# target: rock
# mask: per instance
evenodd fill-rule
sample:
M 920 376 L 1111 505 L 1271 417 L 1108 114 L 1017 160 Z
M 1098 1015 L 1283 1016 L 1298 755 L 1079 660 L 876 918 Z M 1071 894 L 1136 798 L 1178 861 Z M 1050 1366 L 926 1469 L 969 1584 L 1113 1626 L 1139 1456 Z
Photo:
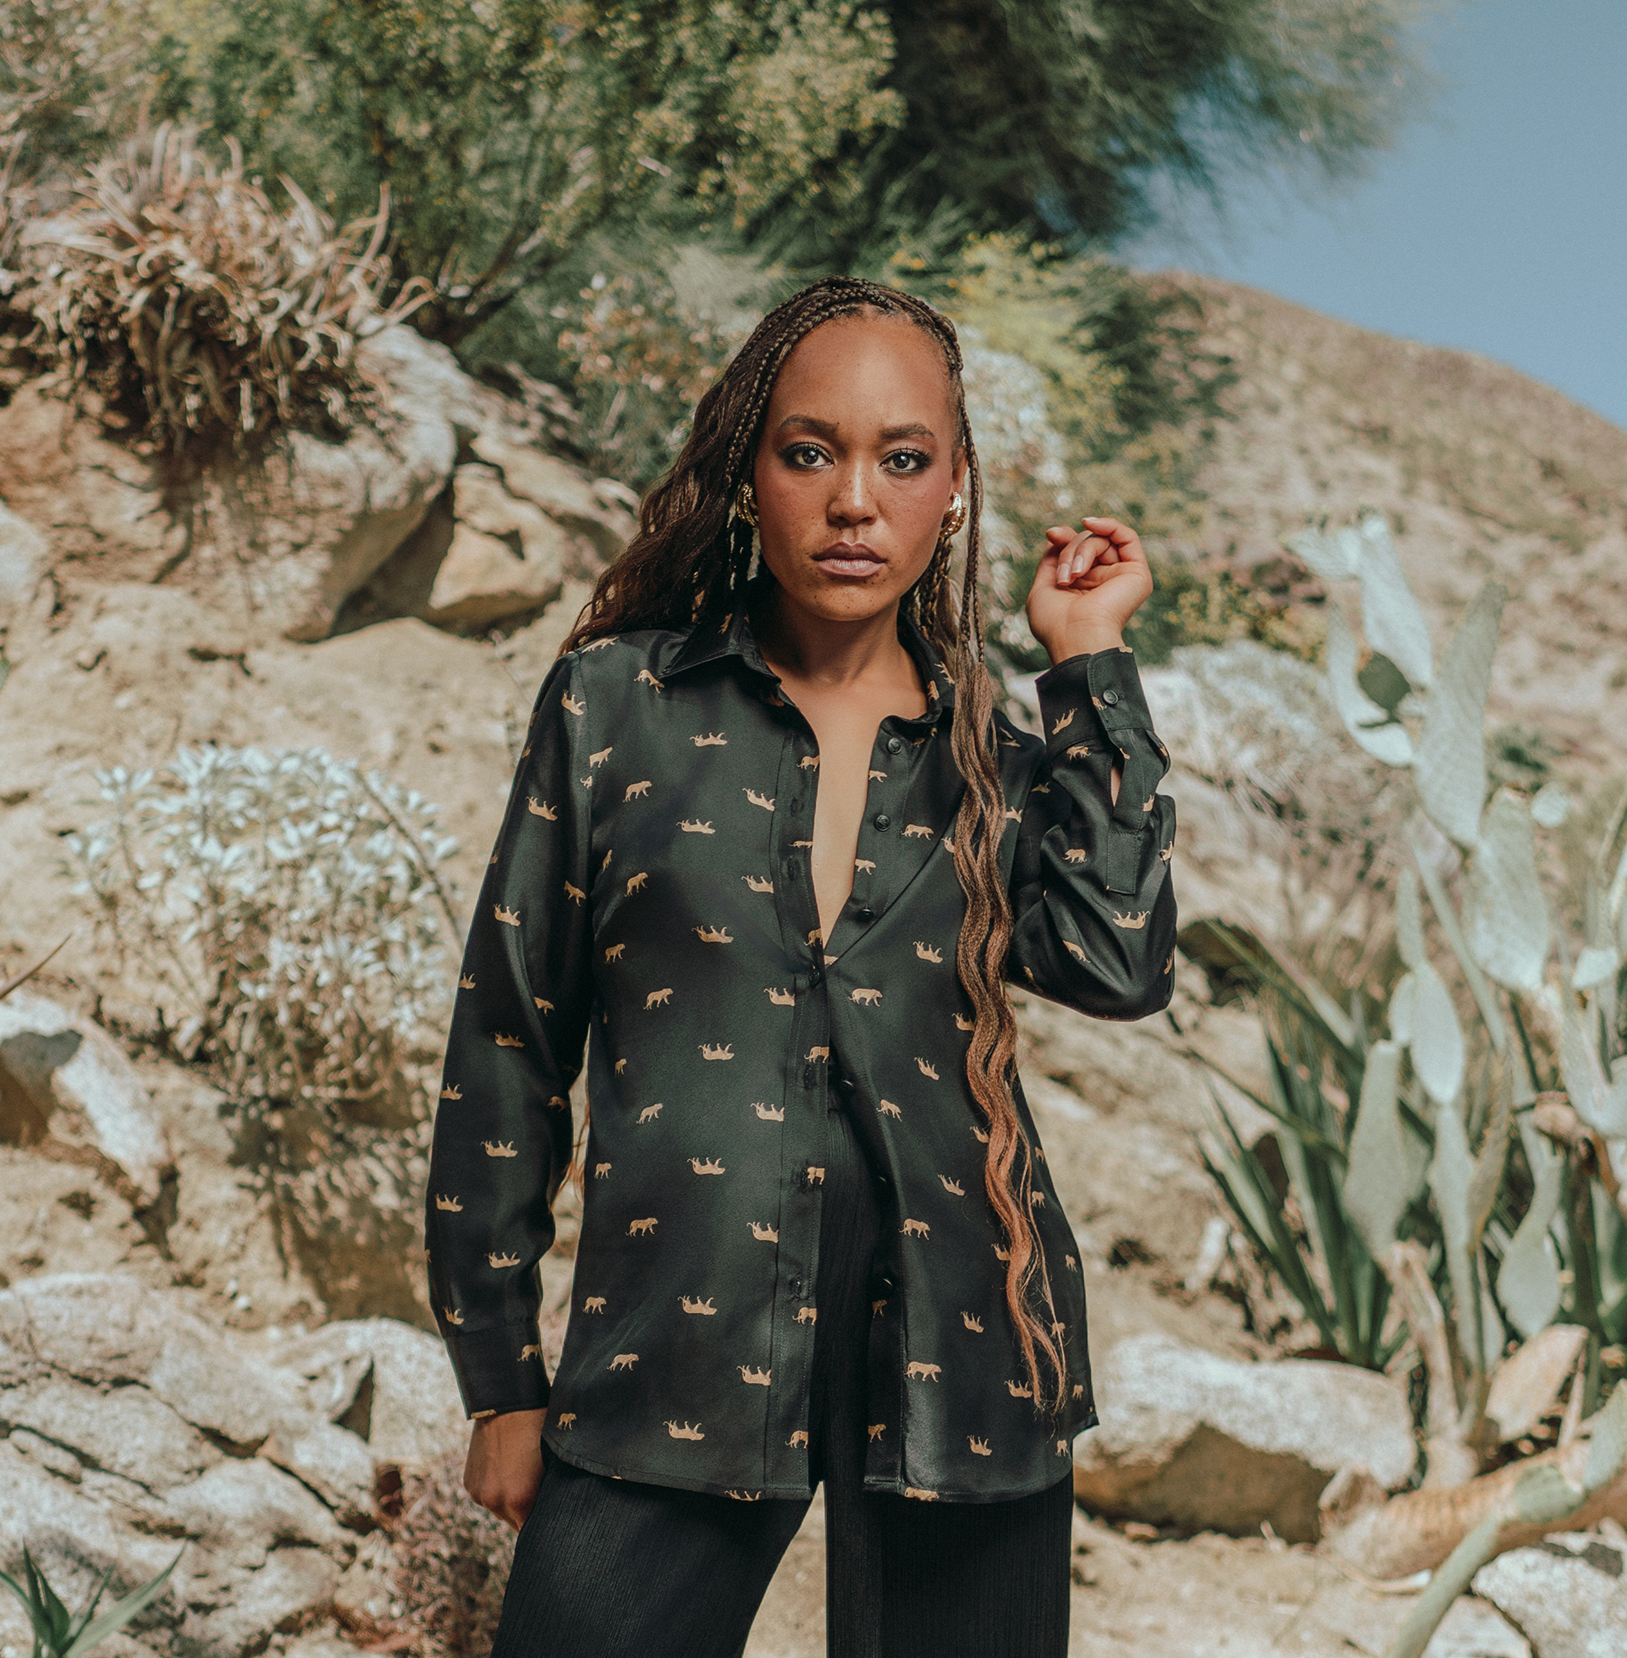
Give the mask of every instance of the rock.
M 1551 1325 L 1498 1362 L 1491 1379 L 1486 1406 L 1486 1416 L 1497 1424 L 1500 1442 L 1508 1443 L 1530 1432 L 1556 1405 L 1557 1397 L 1587 1341 L 1587 1330 L 1576 1325 Z
M 389 1318 L 331 1323 L 299 1341 L 281 1344 L 272 1355 L 275 1364 L 302 1378 L 312 1407 L 331 1421 L 341 1422 L 368 1443 L 374 1458 L 404 1467 L 421 1467 L 463 1446 L 469 1428 L 443 1344 L 437 1337 Z
M 355 1658 L 364 1650 L 355 1646 L 336 1635 L 319 1633 L 303 1635 L 289 1641 L 283 1649 L 283 1658 Z
M 330 1611 L 342 1575 L 354 1557 L 359 1534 L 374 1529 L 373 1457 L 364 1441 L 311 1408 L 306 1377 L 264 1362 L 263 1342 L 218 1330 L 199 1317 L 187 1292 L 153 1290 L 116 1274 L 77 1274 L 30 1280 L 0 1294 L 0 1419 L 11 1431 L 0 1443 L 0 1565 L 11 1565 L 26 1541 L 54 1584 L 72 1601 L 111 1566 L 116 1594 L 146 1583 L 180 1554 L 170 1586 L 142 1617 L 132 1636 L 162 1658 L 232 1658 L 264 1650 L 272 1635 L 304 1628 Z M 394 1359 L 390 1333 L 377 1332 L 359 1347 L 370 1378 L 378 1351 L 395 1387 L 410 1370 L 410 1360 Z
M 171 1297 L 114 1274 L 65 1274 L 26 1281 L 0 1294 L 0 1389 L 12 1384 L 8 1371 L 21 1382 L 66 1376 L 102 1389 L 138 1385 L 219 1446 L 235 1454 L 251 1454 L 280 1428 L 297 1432 L 323 1425 L 313 1419 L 292 1377 L 246 1363 L 224 1334 Z
M 28 521 L 0 504 L 0 620 L 26 605 L 31 598 L 48 565 L 49 548 L 45 537 Z
M 57 1375 L 38 1388 L 8 1391 L 5 1414 L 13 1424 L 13 1440 L 24 1429 L 44 1437 L 64 1457 L 122 1477 L 158 1493 L 192 1480 L 221 1461 L 222 1453 L 171 1408 L 144 1388 L 126 1386 L 103 1390 Z
M 158 1206 L 167 1181 L 173 1178 L 173 1160 L 161 1123 L 123 1049 L 99 1027 L 25 987 L 0 1002 L 0 1138 L 16 1144 L 48 1144 L 102 1168 L 110 1183 L 139 1208 Z
M 241 1654 L 263 1650 L 269 1634 L 292 1630 L 330 1606 L 342 1569 L 320 1549 L 292 1546 L 273 1551 L 260 1569 L 244 1575 L 234 1593 L 205 1611 L 190 1606 L 176 1645 L 191 1658 L 240 1658 Z
M 10 1571 L 26 1545 L 53 1587 L 74 1608 L 82 1604 L 102 1572 L 111 1566 L 114 1574 L 108 1593 L 115 1598 L 148 1582 L 174 1560 L 180 1540 L 160 1535 L 144 1534 L 129 1522 L 142 1514 L 143 1491 L 125 1482 L 87 1472 L 78 1483 L 64 1478 L 18 1449 L 14 1438 L 0 1441 L 0 1564 Z
M 382 407 L 378 425 L 357 425 L 341 443 L 294 432 L 258 471 L 240 480 L 253 512 L 252 557 L 240 562 L 239 580 L 245 580 L 261 636 L 271 631 L 298 642 L 326 638 L 345 600 L 414 532 L 452 473 L 459 441 L 458 414 L 474 405 L 448 349 L 398 325 L 363 343 L 356 360 L 377 388 Z M 230 495 L 240 481 L 224 479 L 223 494 Z
M 461 631 L 477 631 L 507 617 L 540 610 L 560 594 L 567 567 L 592 562 L 592 547 L 577 548 L 576 540 L 533 504 L 508 494 L 494 468 L 472 465 L 458 468 L 454 485 L 455 529 L 436 574 L 422 615 L 435 625 Z
M 0 613 L 26 599 L 53 556 L 62 575 L 107 583 L 163 584 L 184 589 L 242 641 L 231 652 L 278 638 L 306 642 L 327 638 L 344 610 L 347 626 L 411 614 L 456 631 L 478 631 L 508 617 L 535 614 L 559 595 L 565 577 L 594 575 L 636 530 L 632 493 L 611 480 L 590 481 L 564 462 L 535 449 L 504 399 L 467 378 L 446 348 L 399 324 L 361 342 L 356 362 L 374 388 L 375 412 L 339 437 L 297 432 L 282 435 L 254 455 L 220 458 L 194 477 L 101 429 L 93 398 L 74 406 L 53 379 L 26 384 L 0 412 L 0 496 L 13 510 L 0 519 Z M 463 468 L 452 488 L 460 450 L 483 463 Z
M 1479 1571 L 1472 1582 L 1474 1590 L 1526 1633 L 1536 1658 L 1616 1658 L 1627 1649 L 1627 1547 L 1592 1533 L 1556 1533 L 1534 1546 L 1507 1551 Z
M 619 555 L 637 531 L 637 497 L 614 480 L 589 481 L 567 463 L 529 444 L 520 433 L 500 427 L 480 431 L 469 446 L 476 457 L 497 470 L 509 495 L 528 501 L 570 532 L 588 539 L 605 562 Z
M 1313 1542 L 1319 1535 L 1317 1498 L 1340 1468 L 1365 1467 L 1387 1490 L 1402 1485 L 1412 1470 L 1416 1449 L 1406 1399 L 1381 1376 L 1346 1365 L 1296 1360 L 1254 1364 L 1225 1359 L 1154 1333 L 1123 1340 L 1108 1353 L 1095 1375 L 1102 1425 L 1076 1442 L 1074 1483 L 1077 1499 L 1092 1513 L 1196 1531 L 1211 1529 L 1246 1536 L 1266 1522 L 1289 1542 Z
M 196 1481 L 167 1493 L 163 1513 L 191 1537 L 242 1570 L 253 1570 L 264 1564 L 271 1550 L 291 1543 L 340 1550 L 348 1541 L 330 1510 L 304 1484 L 259 1458 L 222 1460 Z
M 258 1454 L 297 1477 L 337 1513 L 344 1524 L 361 1529 L 374 1522 L 374 1461 L 365 1444 L 349 1431 L 319 1420 L 287 1425 L 286 1421 L 260 1447 Z
M 76 405 L 59 379 L 48 377 L 21 385 L 0 410 L 0 499 L 47 537 L 52 557 L 59 566 L 94 567 L 103 578 L 116 571 L 115 579 L 150 580 L 171 561 L 185 555 L 187 528 L 162 509 L 162 484 L 151 456 L 119 443 L 100 430 L 93 398 Z

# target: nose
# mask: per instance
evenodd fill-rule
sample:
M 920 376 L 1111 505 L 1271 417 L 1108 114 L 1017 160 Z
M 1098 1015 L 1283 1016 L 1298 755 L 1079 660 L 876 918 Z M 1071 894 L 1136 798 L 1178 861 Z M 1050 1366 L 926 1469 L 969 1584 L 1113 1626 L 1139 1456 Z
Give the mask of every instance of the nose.
M 860 464 L 848 462 L 835 469 L 832 479 L 832 489 L 827 505 L 827 521 L 836 527 L 849 528 L 874 522 L 876 515 L 876 505 L 867 469 Z

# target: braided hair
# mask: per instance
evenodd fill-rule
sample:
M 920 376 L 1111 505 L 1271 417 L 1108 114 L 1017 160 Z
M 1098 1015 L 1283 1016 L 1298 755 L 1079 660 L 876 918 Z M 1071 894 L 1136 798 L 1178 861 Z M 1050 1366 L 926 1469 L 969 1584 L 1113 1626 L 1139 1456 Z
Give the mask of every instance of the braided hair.
M 741 485 L 751 477 L 773 386 L 792 349 L 814 329 L 831 320 L 863 314 L 903 317 L 929 334 L 941 348 L 950 379 L 961 450 L 967 459 L 968 527 L 964 576 L 957 599 L 948 578 L 948 537 L 902 600 L 944 661 L 958 688 L 951 732 L 952 754 L 967 785 L 955 828 L 954 864 L 968 904 L 955 955 L 958 974 L 976 1015 L 965 1065 L 970 1086 L 987 1124 L 986 1192 L 1008 1250 L 1005 1296 L 1033 1396 L 1042 1407 L 1057 1412 L 1068 1394 L 1065 1356 L 1052 1330 L 1051 1288 L 1032 1219 L 1033 1153 L 1018 1118 L 1012 1090 L 1017 1028 L 1003 979 L 1013 923 L 997 850 L 1005 822 L 1005 802 L 995 755 L 992 685 L 986 668 L 979 592 L 981 484 L 961 379 L 962 359 L 956 332 L 948 317 L 917 297 L 861 279 L 828 276 L 803 289 L 767 315 L 698 403 L 691 435 L 669 473 L 645 495 L 638 533 L 623 554 L 604 570 L 561 653 L 618 633 L 717 620 L 737 606 L 752 564 L 752 528 L 732 509 Z

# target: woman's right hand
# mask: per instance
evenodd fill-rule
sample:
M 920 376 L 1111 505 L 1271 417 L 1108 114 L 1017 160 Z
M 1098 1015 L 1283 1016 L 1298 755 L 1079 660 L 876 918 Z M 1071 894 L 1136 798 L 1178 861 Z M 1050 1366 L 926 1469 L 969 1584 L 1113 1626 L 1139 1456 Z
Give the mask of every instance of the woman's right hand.
M 544 1471 L 540 1434 L 546 1418 L 546 1409 L 509 1412 L 475 1420 L 464 1470 L 464 1488 L 475 1501 L 517 1531 L 522 1527 L 535 1502 Z

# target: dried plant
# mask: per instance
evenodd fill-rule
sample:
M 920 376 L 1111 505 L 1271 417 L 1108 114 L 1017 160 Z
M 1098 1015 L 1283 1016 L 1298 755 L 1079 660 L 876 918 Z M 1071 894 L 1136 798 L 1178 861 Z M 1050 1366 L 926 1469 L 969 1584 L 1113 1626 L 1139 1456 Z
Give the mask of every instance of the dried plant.
M 402 1651 L 410 1658 L 472 1658 L 489 1653 L 497 1628 L 513 1550 L 513 1537 L 502 1522 L 470 1500 L 462 1485 L 462 1456 L 450 1456 L 405 1477 L 401 1513 L 389 1526 L 390 1544 L 395 1559 L 394 1602 L 400 1609 L 390 1627 L 357 1628 L 352 1633 L 371 1642 L 374 1650 Z
M 283 179 L 292 206 L 280 212 L 260 186 L 244 176 L 240 150 L 230 141 L 224 166 L 209 158 L 193 132 L 166 126 L 88 170 L 65 213 L 29 224 L 21 241 L 51 261 L 32 276 L 28 304 L 41 323 L 47 345 L 104 404 L 171 454 L 226 438 L 240 445 L 279 426 L 346 426 L 367 393 L 355 361 L 358 340 L 408 315 L 425 295 L 423 284 L 409 284 L 386 306 L 388 197 L 382 194 L 377 212 L 337 230 L 291 180 Z

